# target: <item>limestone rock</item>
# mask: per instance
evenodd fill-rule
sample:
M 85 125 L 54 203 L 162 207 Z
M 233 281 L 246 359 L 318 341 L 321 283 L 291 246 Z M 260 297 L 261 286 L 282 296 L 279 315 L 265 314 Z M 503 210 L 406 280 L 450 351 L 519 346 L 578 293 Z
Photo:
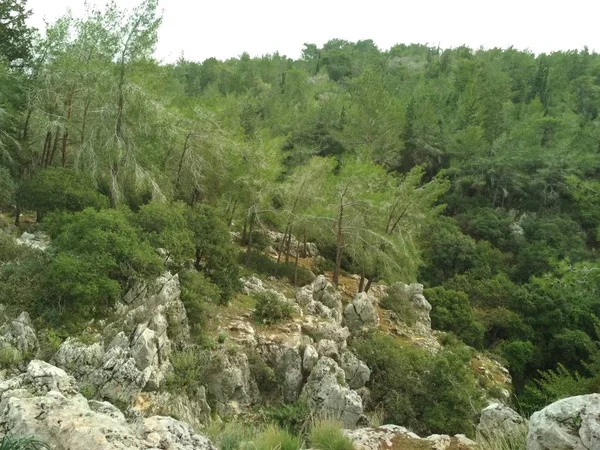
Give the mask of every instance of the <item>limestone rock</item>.
M 317 347 L 317 352 L 320 358 L 324 356 L 332 359 L 339 362 L 340 358 L 339 349 L 337 345 L 334 341 L 327 339 L 323 339 L 318 342 Z
M 312 371 L 303 389 L 303 393 L 311 409 L 318 415 L 322 415 L 341 421 L 344 427 L 351 428 L 355 426 L 362 417 L 363 411 L 362 401 L 359 395 L 354 391 L 345 386 L 345 375 L 343 370 L 339 367 L 335 361 L 327 357 L 322 357 Z
M 379 322 L 379 318 L 372 301 L 366 293 L 362 292 L 357 294 L 356 294 L 351 303 L 347 305 L 344 311 L 344 319 L 346 324 L 351 331 L 357 331 L 363 328 L 376 326 Z
M 518 432 L 518 429 L 526 422 L 519 414 L 509 407 L 499 403 L 493 403 L 482 410 L 481 414 L 480 421 L 477 427 L 478 432 L 486 436 L 491 436 L 497 433 L 500 434 L 510 434 Z
M 530 419 L 527 446 L 527 450 L 588 450 L 600 448 L 600 394 L 591 394 L 566 398 L 558 401 L 533 414 Z
M 257 293 L 261 293 L 265 291 L 265 289 L 263 285 L 262 280 L 255 275 L 249 276 L 251 277 L 239 278 L 242 285 L 242 292 L 247 295 L 255 294 Z
M 34 360 L 29 365 L 26 373 L 0 384 L 0 433 L 34 437 L 46 442 L 54 448 L 61 450 L 77 450 L 84 448 L 91 450 L 127 450 L 167 448 L 173 450 L 217 450 L 208 439 L 195 433 L 190 426 L 169 417 L 156 416 L 133 422 L 128 422 L 122 412 L 107 402 L 88 401 L 73 390 L 73 379 L 60 369 L 43 362 Z
M 403 427 L 395 425 L 384 425 L 378 428 L 361 428 L 353 430 L 344 430 L 345 435 L 352 441 L 355 450 L 407 449 L 448 450 L 474 450 L 477 448 L 476 443 L 462 435 L 458 435 L 453 437 L 444 435 L 433 435 L 426 438 L 422 438 Z
M 5 344 L 11 345 L 23 354 L 35 355 L 39 347 L 39 345 L 34 327 L 27 312 L 22 312 L 16 319 L 4 325 L 0 330 L 0 345 Z
M 310 373 L 316 365 L 319 359 L 319 355 L 316 349 L 311 345 L 309 344 L 305 346 L 302 363 L 304 372 Z
M 309 319 L 302 324 L 302 331 L 317 342 L 323 339 L 327 339 L 335 342 L 338 346 L 340 350 L 344 350 L 346 347 L 346 340 L 350 337 L 350 333 L 347 327 L 342 327 L 338 324 L 332 321 L 313 321 Z
M 368 381 L 369 381 L 371 372 L 368 366 L 357 358 L 351 351 L 346 351 L 342 354 L 341 361 L 341 367 L 344 371 L 346 381 L 350 388 L 357 390 L 363 388 Z

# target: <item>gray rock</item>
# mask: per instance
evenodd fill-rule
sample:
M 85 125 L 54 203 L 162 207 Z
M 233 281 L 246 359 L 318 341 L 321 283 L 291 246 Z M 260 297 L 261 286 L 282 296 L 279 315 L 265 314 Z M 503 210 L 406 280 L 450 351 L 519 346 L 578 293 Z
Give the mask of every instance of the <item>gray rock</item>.
M 315 414 L 341 421 L 344 427 L 353 428 L 361 418 L 363 413 L 362 401 L 359 395 L 354 391 L 345 386 L 345 375 L 343 370 L 339 367 L 335 361 L 326 357 L 322 357 L 319 361 L 311 373 L 303 389 L 302 396 L 306 398 L 308 404 L 315 413 Z
M 371 372 L 368 366 L 357 358 L 351 351 L 346 351 L 342 354 L 341 361 L 341 367 L 344 371 L 346 381 L 350 388 L 357 390 L 363 388 L 368 381 L 369 381 Z
M 481 414 L 480 421 L 477 427 L 478 432 L 486 436 L 513 434 L 517 433 L 525 421 L 519 414 L 509 407 L 499 403 L 493 403 L 482 410 Z
M 600 448 L 600 393 L 566 398 L 558 401 L 533 414 L 530 419 L 527 443 L 527 450 L 590 450 Z
M 457 435 L 453 437 L 445 435 L 433 435 L 426 438 L 421 438 L 414 433 L 403 427 L 395 425 L 384 425 L 378 428 L 362 428 L 351 430 L 344 430 L 345 435 L 352 441 L 354 450 L 362 450 L 401 449 L 410 449 L 455 450 L 474 450 L 478 447 L 476 443 L 462 435 Z
M 244 278 L 239 278 L 242 285 L 242 292 L 247 295 L 255 294 L 257 293 L 261 293 L 265 291 L 265 289 L 263 285 L 262 280 L 255 275 Z
M 305 373 L 310 373 L 316 365 L 319 359 L 319 355 L 316 349 L 311 345 L 309 344 L 305 346 L 303 357 L 303 369 Z
M 16 319 L 4 325 L 0 330 L 0 344 L 7 344 L 12 346 L 22 353 L 22 354 L 35 355 L 39 347 L 39 345 L 35 330 L 27 312 L 22 312 Z
M 338 324 L 332 321 L 318 321 L 306 320 L 302 325 L 302 331 L 317 342 L 323 339 L 327 339 L 336 342 L 340 350 L 344 350 L 347 344 L 346 340 L 350 337 L 350 333 L 347 327 L 342 327 Z
M 376 310 L 373 305 L 372 301 L 366 293 L 362 292 L 355 295 L 355 296 L 351 303 L 347 305 L 344 311 L 344 319 L 346 324 L 351 331 L 358 331 L 366 327 L 373 327 L 379 324 L 379 318 Z
M 340 359 L 340 354 L 339 349 L 337 345 L 334 341 L 327 339 L 321 339 L 317 344 L 317 352 L 320 358 L 324 356 L 332 359 L 338 362 Z
M 0 429 L 2 433 L 24 436 L 33 436 L 46 442 L 54 448 L 68 450 L 77 450 L 83 448 L 91 450 L 127 450 L 167 448 L 173 450 L 217 450 L 208 439 L 194 433 L 190 426 L 169 417 L 155 416 L 130 423 L 119 410 L 109 403 L 93 401 L 88 402 L 84 397 L 74 391 L 72 385 L 73 379 L 60 369 L 43 362 L 34 360 L 29 364 L 27 372 L 16 378 L 0 384 Z

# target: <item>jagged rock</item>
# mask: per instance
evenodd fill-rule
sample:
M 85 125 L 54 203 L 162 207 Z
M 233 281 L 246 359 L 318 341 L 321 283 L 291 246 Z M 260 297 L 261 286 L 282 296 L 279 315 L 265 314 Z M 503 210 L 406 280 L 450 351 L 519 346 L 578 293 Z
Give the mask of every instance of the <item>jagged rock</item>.
M 371 371 L 365 363 L 361 361 L 350 351 L 346 351 L 342 354 L 341 361 L 341 367 L 344 371 L 346 381 L 350 388 L 357 390 L 363 388 L 370 378 Z
M 292 403 L 297 400 L 301 391 L 303 379 L 302 370 L 302 358 L 297 348 L 289 349 L 284 353 L 281 363 L 284 369 L 283 372 L 284 376 L 283 387 L 283 396 L 285 402 Z
M 478 432 L 486 436 L 491 436 L 497 433 L 503 435 L 516 433 L 525 421 L 517 412 L 505 405 L 497 403 L 493 403 L 482 410 L 481 414 L 480 421 L 477 427 Z
M 88 401 L 73 389 L 74 380 L 60 369 L 43 362 L 34 360 L 29 365 L 26 372 L 13 379 L 0 383 L 0 427 L 2 434 L 11 434 L 21 436 L 33 436 L 46 442 L 58 450 L 77 450 L 84 448 L 91 450 L 127 450 L 167 448 L 173 450 L 216 450 L 207 438 L 194 433 L 190 426 L 169 417 L 156 416 L 134 422 L 128 422 L 123 414 L 110 403 L 93 401 Z
M 342 311 L 342 307 L 341 296 L 325 276 L 319 275 L 313 283 L 313 299 L 316 301 L 321 303 L 331 309 Z
M 345 386 L 345 375 L 343 370 L 339 367 L 335 361 L 327 357 L 322 357 L 312 371 L 303 389 L 302 396 L 304 396 L 312 410 L 318 415 L 332 418 L 336 420 L 340 420 L 344 427 L 351 428 L 355 426 L 362 417 L 363 411 L 362 401 L 359 395 L 354 391 Z
M 136 399 L 133 407 L 145 416 L 160 415 L 174 416 L 196 428 L 200 428 L 210 422 L 211 409 L 207 402 L 205 388 L 201 386 L 193 395 L 183 395 L 166 392 L 149 392 L 140 394 Z
M 585 450 L 598 449 L 600 444 L 600 394 L 592 394 L 566 398 L 558 401 L 533 414 L 530 419 L 527 443 L 527 450 Z
M 4 325 L 0 330 L 0 346 L 7 344 L 12 346 L 18 350 L 22 354 L 35 355 L 39 347 L 36 333 L 30 318 L 27 312 L 22 312 L 16 319 Z
M 50 239 L 48 235 L 39 232 L 35 234 L 24 232 L 20 237 L 16 239 L 16 244 L 25 246 L 39 250 L 44 251 L 49 247 L 50 243 Z
M 301 307 L 305 307 L 309 304 L 314 301 L 313 298 L 313 292 L 312 285 L 308 285 L 299 289 L 296 293 L 296 301 Z
M 336 342 L 340 350 L 344 350 L 347 345 L 346 340 L 350 337 L 350 333 L 347 327 L 342 327 L 336 323 L 331 321 L 316 321 L 306 320 L 302 325 L 302 331 L 312 338 L 317 342 L 323 339 L 327 339 Z
M 354 450 L 408 449 L 439 450 L 476 450 L 477 444 L 464 436 L 460 435 L 452 437 L 444 435 L 433 435 L 427 438 L 422 438 L 403 427 L 395 425 L 384 425 L 378 428 L 361 428 L 353 430 L 344 430 L 345 435 L 352 441 Z
M 106 345 L 99 343 L 87 345 L 70 338 L 62 344 L 51 362 L 67 370 L 75 376 L 81 386 L 85 386 L 104 398 L 111 400 L 132 403 L 142 390 L 157 390 L 163 385 L 172 368 L 169 358 L 172 352 L 172 344 L 168 336 L 171 323 L 175 327 L 178 333 L 184 337 L 190 333 L 184 306 L 180 299 L 180 289 L 178 276 L 166 273 L 151 284 L 139 283 L 126 294 L 124 303 L 121 307 L 121 318 L 106 327 L 104 331 L 105 337 L 113 336 Z
M 302 366 L 303 364 L 303 369 L 306 373 L 310 373 L 316 365 L 319 359 L 319 355 L 316 349 L 311 345 L 309 344 L 305 346 L 303 357 Z
M 207 382 L 206 390 L 210 397 L 214 399 L 216 406 L 218 412 L 223 415 L 238 415 L 242 408 L 253 405 L 258 399 L 258 389 L 252 376 L 247 355 L 242 352 L 233 353 L 225 351 L 221 351 L 212 355 L 211 366 L 211 371 L 214 375 Z
M 239 278 L 242 285 L 242 292 L 247 295 L 255 294 L 258 293 L 262 293 L 266 290 L 263 285 L 262 280 L 255 275 L 244 278 Z
M 340 360 L 339 348 L 335 342 L 331 340 L 327 339 L 321 339 L 317 344 L 317 352 L 320 358 L 321 357 L 325 356 L 332 359 L 336 361 L 336 362 Z
M 376 310 L 371 300 L 367 294 L 363 292 L 356 294 L 351 303 L 347 305 L 344 311 L 344 320 L 350 330 L 357 331 L 363 328 L 376 326 L 379 322 L 379 318 Z
M 296 294 L 296 301 L 306 314 L 327 319 L 332 319 L 337 323 L 341 323 L 342 317 L 342 304 L 340 295 L 326 277 L 321 275 L 316 278 L 314 282 L 298 290 Z
M 416 322 L 410 327 L 417 331 L 426 334 L 431 332 L 431 324 L 430 313 L 432 308 L 430 303 L 426 299 L 423 294 L 423 284 L 414 283 L 409 285 L 398 283 L 393 286 L 395 291 L 404 297 L 406 301 L 412 304 L 416 317 Z

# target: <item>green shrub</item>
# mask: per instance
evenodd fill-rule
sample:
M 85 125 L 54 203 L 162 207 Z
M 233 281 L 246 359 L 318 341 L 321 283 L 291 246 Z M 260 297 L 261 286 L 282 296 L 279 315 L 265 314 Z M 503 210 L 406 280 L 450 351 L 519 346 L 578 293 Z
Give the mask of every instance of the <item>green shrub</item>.
M 95 191 L 90 180 L 70 169 L 51 167 L 41 171 L 31 179 L 21 183 L 17 193 L 18 202 L 23 209 L 37 211 L 39 221 L 49 212 L 62 210 L 74 212 L 81 211 L 88 207 L 97 208 L 103 208 L 108 206 L 108 198 Z
M 291 303 L 280 299 L 275 292 L 267 291 L 268 292 L 258 293 L 254 295 L 256 302 L 254 314 L 255 319 L 260 322 L 266 324 L 274 324 L 282 321 L 291 319 L 293 310 Z
M 342 431 L 343 426 L 335 421 L 319 420 L 312 424 L 309 434 L 309 440 L 312 448 L 319 450 L 353 450 L 353 443 Z
M 238 450 L 247 448 L 246 444 L 250 442 L 257 431 L 246 423 L 238 422 L 227 422 L 229 423 L 212 422 L 207 428 L 206 432 L 212 443 L 220 450 Z
M 405 293 L 403 284 L 393 284 L 387 291 L 386 295 L 381 300 L 380 304 L 382 308 L 390 310 L 396 313 L 402 321 L 409 326 L 413 326 L 417 319 L 417 313 L 410 297 Z
M 46 443 L 38 439 L 31 437 L 20 437 L 9 435 L 5 435 L 0 441 L 0 450 L 50 450 L 53 448 Z
M 0 367 L 4 369 L 10 369 L 14 368 L 23 360 L 23 356 L 19 350 L 14 347 L 10 345 L 3 345 L 0 349 Z
M 280 427 L 295 435 L 301 435 L 305 432 L 311 413 L 309 406 L 305 401 L 299 401 L 292 404 L 287 404 L 283 403 L 266 409 L 265 412 L 266 418 Z
M 185 270 L 179 274 L 181 289 L 181 299 L 186 309 L 191 335 L 196 341 L 201 342 L 204 338 L 204 332 L 212 317 L 214 317 L 216 308 L 221 298 L 221 290 L 207 278 L 204 273 L 193 270 Z
M 455 334 L 463 340 L 466 344 L 476 348 L 481 348 L 483 345 L 484 331 L 484 326 L 477 321 L 470 306 L 468 298 L 465 293 L 451 290 L 447 290 L 442 287 L 438 287 L 424 290 L 425 296 L 432 306 L 431 316 L 432 326 L 433 329 L 451 332 Z
M 239 258 L 240 263 L 244 265 L 253 272 L 268 276 L 275 276 L 282 279 L 287 279 L 289 283 L 294 284 L 294 281 L 297 277 L 296 284 L 299 286 L 310 284 L 314 279 L 314 274 L 309 270 L 301 266 L 297 266 L 292 262 L 282 262 L 278 263 L 267 255 L 255 252 L 248 254 L 241 254 Z
M 280 429 L 273 425 L 270 425 L 262 431 L 253 439 L 254 449 L 257 450 L 299 450 L 302 444 L 300 438 L 291 434 L 284 430 Z
M 173 371 L 171 375 L 167 380 L 167 386 L 170 391 L 180 394 L 194 396 L 205 380 L 205 374 L 210 363 L 208 355 L 196 347 L 190 347 L 188 348 L 174 352 L 171 357 L 171 362 L 173 367 Z
M 252 375 L 256 382 L 259 389 L 262 394 L 271 394 L 279 391 L 281 383 L 273 369 L 269 366 L 266 363 L 261 357 L 255 349 L 248 349 L 244 351 L 248 359 L 249 367 Z
M 0 231 L 0 264 L 19 260 L 28 255 L 31 251 L 28 247 L 24 246 L 18 245 L 15 238 L 11 235 L 7 233 Z
M 527 447 L 528 423 L 523 423 L 511 428 L 510 431 L 501 432 L 500 430 L 490 434 L 478 432 L 476 436 L 477 449 L 482 450 L 525 450 Z

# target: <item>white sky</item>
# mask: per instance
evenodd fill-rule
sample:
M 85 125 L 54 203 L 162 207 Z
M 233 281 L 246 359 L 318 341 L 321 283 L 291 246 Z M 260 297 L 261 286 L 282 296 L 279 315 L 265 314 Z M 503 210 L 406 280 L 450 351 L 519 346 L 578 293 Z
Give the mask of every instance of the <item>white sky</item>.
M 600 9 L 600 0 L 501 0 L 371 0 L 358 2 L 353 0 L 168 0 L 159 0 L 164 16 L 156 57 L 166 62 L 175 61 L 183 51 L 186 59 L 201 61 L 212 56 L 222 59 L 238 56 L 246 50 L 252 57 L 275 52 L 295 58 L 299 56 L 304 42 L 321 44 L 334 37 L 348 40 L 373 39 L 380 49 L 387 49 L 397 43 L 426 43 L 447 48 L 465 44 L 474 48 L 507 47 L 511 45 L 519 49 L 528 49 L 536 53 L 558 50 L 579 49 L 586 45 L 592 50 L 600 51 L 600 28 L 598 24 Z M 70 7 L 75 15 L 82 15 L 84 0 L 29 0 L 28 5 L 34 12 L 32 24 L 41 28 L 44 18 L 53 21 Z M 117 0 L 118 4 L 126 8 L 134 7 L 140 0 Z M 93 5 L 106 2 L 90 0 Z

